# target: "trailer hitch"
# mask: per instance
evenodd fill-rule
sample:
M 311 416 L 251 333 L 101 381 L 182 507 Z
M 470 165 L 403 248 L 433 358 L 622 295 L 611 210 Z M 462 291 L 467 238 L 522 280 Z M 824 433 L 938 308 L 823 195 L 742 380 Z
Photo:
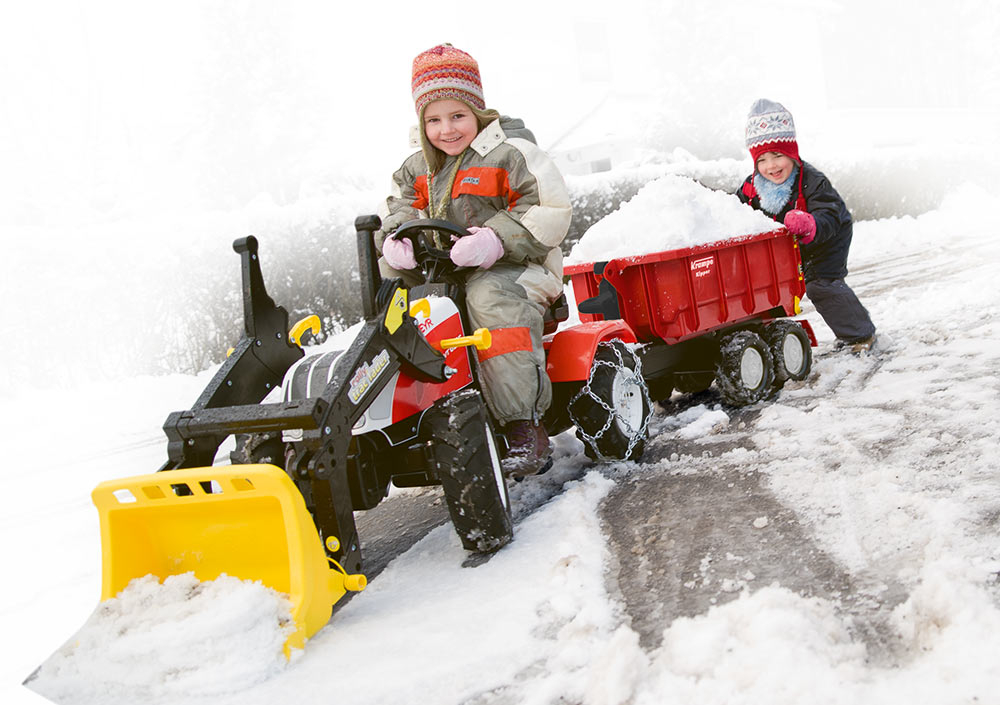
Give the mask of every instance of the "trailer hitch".
M 598 295 L 578 302 L 578 310 L 583 313 L 603 315 L 604 320 L 616 320 L 621 318 L 618 296 L 618 292 L 610 281 L 602 276 L 609 262 L 596 262 L 594 266 L 594 274 L 600 277 Z

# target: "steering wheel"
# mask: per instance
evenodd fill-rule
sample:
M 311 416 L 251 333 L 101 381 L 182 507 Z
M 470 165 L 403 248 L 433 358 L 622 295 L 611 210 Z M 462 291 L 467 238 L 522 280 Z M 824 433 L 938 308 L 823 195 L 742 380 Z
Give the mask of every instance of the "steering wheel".
M 451 275 L 464 273 L 474 268 L 456 266 L 450 258 L 450 251 L 436 246 L 429 232 L 437 232 L 447 236 L 463 237 L 469 235 L 468 231 L 448 221 L 439 219 L 417 219 L 406 222 L 393 233 L 391 237 L 404 238 L 410 241 L 413 246 L 415 260 L 424 273 L 428 281 L 443 280 Z

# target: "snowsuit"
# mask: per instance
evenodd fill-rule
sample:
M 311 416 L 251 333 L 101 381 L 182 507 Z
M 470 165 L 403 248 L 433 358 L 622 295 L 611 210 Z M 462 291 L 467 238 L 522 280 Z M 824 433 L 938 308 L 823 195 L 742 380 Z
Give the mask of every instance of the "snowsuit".
M 521 121 L 501 117 L 482 130 L 461 156 L 449 156 L 437 174 L 429 180 L 423 152 L 413 153 L 393 176 L 392 194 L 386 199 L 382 230 L 375 235 L 379 252 L 386 236 L 411 219 L 429 217 L 429 204 L 448 204 L 444 218 L 464 228 L 472 226 L 491 227 L 503 243 L 504 255 L 489 269 L 475 269 L 466 278 L 467 311 L 473 328 L 485 327 L 491 330 L 493 343 L 489 350 L 478 351 L 484 397 L 499 424 L 505 425 L 516 420 L 538 420 L 551 403 L 551 383 L 545 371 L 545 359 L 542 344 L 543 312 L 562 292 L 562 254 L 559 246 L 568 231 L 572 209 L 562 175 L 543 151 L 539 149 Z M 379 266 L 383 277 L 401 277 L 410 286 L 421 283 L 416 270 L 401 272 L 392 268 L 380 257 Z M 446 183 L 458 159 L 462 158 L 449 194 Z
M 766 213 L 779 222 L 783 222 L 788 212 L 794 209 L 806 211 L 815 219 L 816 233 L 812 242 L 800 245 L 806 285 L 806 294 L 839 340 L 849 343 L 863 340 L 873 335 L 876 330 L 867 311 L 844 280 L 848 272 L 847 260 L 853 233 L 853 222 L 845 203 L 824 174 L 803 160 L 789 199 L 778 213 L 770 213 L 762 208 L 754 183 L 756 172 L 747 177 L 737 195 L 742 202 Z

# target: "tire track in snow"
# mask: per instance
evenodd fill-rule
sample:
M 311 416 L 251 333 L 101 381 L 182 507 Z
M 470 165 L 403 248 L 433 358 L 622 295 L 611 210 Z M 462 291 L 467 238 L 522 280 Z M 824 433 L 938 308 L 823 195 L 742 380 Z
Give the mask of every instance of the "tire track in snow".
M 693 617 L 737 598 L 745 590 L 752 591 L 776 583 L 803 596 L 829 599 L 842 611 L 874 659 L 889 659 L 896 649 L 895 640 L 879 612 L 906 599 L 901 585 L 886 582 L 882 576 L 854 574 L 822 548 L 794 508 L 783 503 L 767 486 L 766 467 L 752 441 L 752 431 L 763 405 L 729 411 L 731 431 L 688 441 L 665 432 L 648 445 L 642 463 L 629 470 L 619 465 L 619 483 L 602 504 L 602 515 L 616 562 L 609 574 L 644 649 L 659 647 L 663 632 L 677 617 Z M 714 389 L 667 403 L 664 412 L 670 416 L 699 403 L 714 406 L 720 401 Z M 667 417 L 660 417 L 655 424 L 662 427 Z

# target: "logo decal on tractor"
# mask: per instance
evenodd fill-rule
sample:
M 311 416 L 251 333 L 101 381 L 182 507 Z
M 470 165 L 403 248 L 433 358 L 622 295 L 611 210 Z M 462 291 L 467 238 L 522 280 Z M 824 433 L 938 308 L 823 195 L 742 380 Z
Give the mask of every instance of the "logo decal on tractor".
M 703 258 L 691 261 L 690 268 L 696 278 L 704 277 L 711 273 L 714 262 L 714 256 L 703 257 Z
M 404 316 L 409 307 L 407 301 L 408 297 L 406 288 L 397 288 L 387 309 L 384 325 L 390 334 L 393 334 L 402 324 Z
M 356 406 L 374 382 L 389 364 L 389 353 L 384 349 L 369 363 L 364 363 L 355 373 L 351 380 L 348 397 Z

